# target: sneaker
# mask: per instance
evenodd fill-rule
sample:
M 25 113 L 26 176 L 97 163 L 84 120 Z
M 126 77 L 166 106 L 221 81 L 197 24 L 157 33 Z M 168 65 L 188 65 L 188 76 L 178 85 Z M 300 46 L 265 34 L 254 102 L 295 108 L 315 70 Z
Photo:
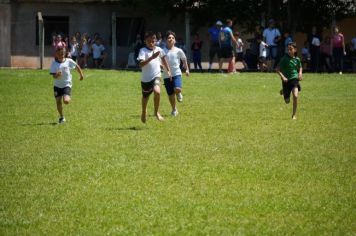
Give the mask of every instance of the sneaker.
M 279 91 L 280 95 L 283 95 L 283 89 L 282 89 Z
M 182 93 L 179 93 L 176 95 L 177 99 L 178 102 L 182 102 L 183 101 L 183 97 Z
M 171 114 L 172 116 L 176 117 L 178 114 L 178 110 L 176 109 L 172 111 Z
M 292 116 L 292 120 L 296 120 L 297 119 L 296 116 Z
M 60 117 L 58 123 L 61 124 L 66 122 L 66 121 L 65 117 Z
M 339 73 L 341 76 L 343 74 L 341 70 Z

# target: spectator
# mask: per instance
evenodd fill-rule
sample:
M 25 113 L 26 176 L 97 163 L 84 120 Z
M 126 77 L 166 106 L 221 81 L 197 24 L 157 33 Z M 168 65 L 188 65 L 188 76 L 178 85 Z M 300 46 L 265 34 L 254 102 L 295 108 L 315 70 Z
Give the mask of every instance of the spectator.
M 258 36 L 260 37 L 257 37 L 257 42 L 259 45 L 259 64 L 258 69 L 261 71 L 267 71 L 268 69 L 266 62 L 267 62 L 267 51 L 268 45 L 262 40 L 262 36 Z
M 52 48 L 53 46 L 54 52 L 56 52 L 58 48 L 62 48 L 66 49 L 67 48 L 67 44 L 64 41 L 61 35 L 59 34 L 57 35 L 53 35 Z
M 232 32 L 232 27 L 233 23 L 231 19 L 229 19 L 225 22 L 227 23 L 226 27 L 225 27 L 220 31 L 219 36 L 220 49 L 219 54 L 219 71 L 222 72 L 223 59 L 228 59 L 228 68 L 227 72 L 230 73 L 234 73 L 235 71 L 234 59 L 233 54 L 234 56 L 233 48 L 233 44 L 236 45 L 236 40 Z
M 217 56 L 220 49 L 219 42 L 219 33 L 223 25 L 221 21 L 219 19 L 215 24 L 214 26 L 213 26 L 208 30 L 210 47 L 209 50 L 209 65 L 208 69 L 211 70 L 213 61 L 216 54 Z
M 88 43 L 87 39 L 87 35 L 83 34 L 80 44 L 80 53 L 79 64 L 81 68 L 87 68 L 88 66 L 88 60 L 90 52 L 89 44 Z
M 290 31 L 289 30 L 285 30 L 284 35 L 284 54 L 288 54 L 288 47 L 289 43 L 293 42 L 293 40 L 290 34 Z
M 331 52 L 330 37 L 326 37 L 322 42 L 320 46 L 320 66 L 323 71 L 331 72 L 332 70 L 331 61 L 332 57 L 331 56 Z
M 352 63 L 353 71 L 355 74 L 356 70 L 356 34 L 355 36 L 351 41 L 351 53 Z
M 194 40 L 191 46 L 191 48 L 193 55 L 194 68 L 196 71 L 199 67 L 199 70 L 202 70 L 201 59 L 201 50 L 203 42 L 202 41 L 200 38 L 198 33 L 197 32 L 194 36 Z
M 317 29 L 314 25 L 314 27 L 312 27 L 312 31 L 308 38 L 308 40 L 310 47 L 311 63 L 310 68 L 312 72 L 318 72 L 319 70 L 320 52 L 321 37 L 320 36 L 317 32 Z
M 243 65 L 243 69 L 245 70 L 247 69 L 247 65 L 244 59 L 244 48 L 243 50 L 244 44 L 241 38 L 240 39 L 240 34 L 239 32 L 235 32 L 234 34 L 237 44 L 236 42 L 235 55 L 235 62 L 241 62 Z
M 339 33 L 339 28 L 336 26 L 335 25 L 331 39 L 331 46 L 333 62 L 333 67 L 334 71 L 338 71 L 340 75 L 343 73 L 343 58 L 345 54 L 346 56 L 344 37 L 343 35 L 340 31 Z
M 139 34 L 136 35 L 136 40 L 133 44 L 134 56 L 137 66 L 138 66 L 138 62 L 137 59 L 140 49 L 144 46 L 143 41 L 141 39 L 141 35 Z
M 259 60 L 259 46 L 258 39 L 262 39 L 262 35 L 261 26 L 259 25 L 258 24 L 255 28 L 254 37 L 246 40 L 250 43 L 250 49 L 246 50 L 246 54 L 245 55 L 247 64 L 248 64 L 249 69 L 257 69 L 257 67 Z
M 278 53 L 278 43 L 279 43 L 281 39 L 281 35 L 279 29 L 275 27 L 275 22 L 272 18 L 268 23 L 268 28 L 267 28 L 263 31 L 263 35 L 264 41 L 268 46 L 267 55 L 267 62 L 268 70 L 270 71 L 274 68 L 276 59 L 277 59 Z
M 302 63 L 303 69 L 309 69 L 310 61 L 310 56 L 309 45 L 308 41 L 305 41 L 304 44 L 303 48 L 301 49 L 302 59 Z
M 106 57 L 105 48 L 102 42 L 101 38 L 96 37 L 98 38 L 95 39 L 95 43 L 91 45 L 92 49 L 93 57 L 94 67 L 97 68 L 103 68 L 104 62 Z
M 77 41 L 75 36 L 73 36 L 72 35 L 71 40 L 69 44 L 69 51 L 70 59 L 71 57 L 73 61 L 77 62 L 77 59 L 79 55 L 79 45 Z

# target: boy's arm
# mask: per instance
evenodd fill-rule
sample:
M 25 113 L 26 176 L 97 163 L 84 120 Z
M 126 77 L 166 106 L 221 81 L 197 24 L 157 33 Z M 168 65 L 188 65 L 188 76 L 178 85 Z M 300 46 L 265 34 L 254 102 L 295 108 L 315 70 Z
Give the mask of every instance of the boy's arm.
M 188 65 L 187 58 L 186 59 L 182 59 L 184 66 L 186 69 L 185 74 L 186 72 L 186 76 L 189 76 L 189 69 Z
M 168 75 L 170 78 L 171 80 L 172 78 L 170 68 L 167 61 L 165 56 L 160 59 L 162 59 L 162 63 L 166 70 Z
M 283 74 L 280 70 L 280 68 L 281 67 L 277 66 L 276 71 L 277 73 L 280 77 L 283 82 L 287 82 L 288 80 Z
M 141 60 L 139 63 L 139 67 L 141 68 L 148 64 L 150 61 L 156 58 L 157 58 L 160 53 L 160 51 L 155 52 L 151 57 L 150 57 L 146 60 Z
M 303 78 L 302 77 L 302 69 L 303 71 L 302 67 L 302 66 L 299 68 L 298 79 L 300 82 Z
M 84 78 L 83 72 L 82 71 L 79 65 L 76 65 L 76 69 L 80 75 L 80 80 L 83 80 Z

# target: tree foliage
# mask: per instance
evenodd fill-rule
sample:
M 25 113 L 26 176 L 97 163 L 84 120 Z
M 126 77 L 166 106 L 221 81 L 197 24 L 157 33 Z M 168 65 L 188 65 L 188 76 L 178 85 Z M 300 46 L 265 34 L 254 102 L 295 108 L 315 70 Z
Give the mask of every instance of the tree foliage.
M 191 0 L 122 0 L 121 3 L 126 6 L 130 6 L 136 8 L 144 7 L 154 13 L 165 14 L 173 18 L 176 14 L 189 11 L 191 18 L 192 29 L 198 29 L 199 27 L 211 24 L 218 19 L 224 20 L 230 18 L 246 29 L 251 30 L 258 24 L 264 24 L 268 19 L 272 18 L 281 23 L 283 28 L 288 28 L 294 31 L 304 31 L 309 29 L 313 24 L 320 28 L 330 26 L 334 20 L 356 15 L 356 2 L 353 0 L 199 0 L 197 1 Z

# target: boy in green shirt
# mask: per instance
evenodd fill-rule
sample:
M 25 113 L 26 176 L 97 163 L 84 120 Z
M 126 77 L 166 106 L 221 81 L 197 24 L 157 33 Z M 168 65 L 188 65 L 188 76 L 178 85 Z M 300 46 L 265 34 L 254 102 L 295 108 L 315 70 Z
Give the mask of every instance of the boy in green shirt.
M 281 95 L 284 95 L 284 100 L 287 105 L 290 101 L 290 95 L 292 91 L 293 97 L 293 110 L 292 119 L 295 120 L 296 118 L 297 104 L 298 94 L 301 89 L 299 82 L 302 80 L 302 66 L 300 58 L 296 56 L 297 48 L 295 41 L 288 44 L 288 52 L 284 55 L 280 61 L 276 70 L 280 77 L 282 81 L 282 85 L 283 89 L 280 91 Z

